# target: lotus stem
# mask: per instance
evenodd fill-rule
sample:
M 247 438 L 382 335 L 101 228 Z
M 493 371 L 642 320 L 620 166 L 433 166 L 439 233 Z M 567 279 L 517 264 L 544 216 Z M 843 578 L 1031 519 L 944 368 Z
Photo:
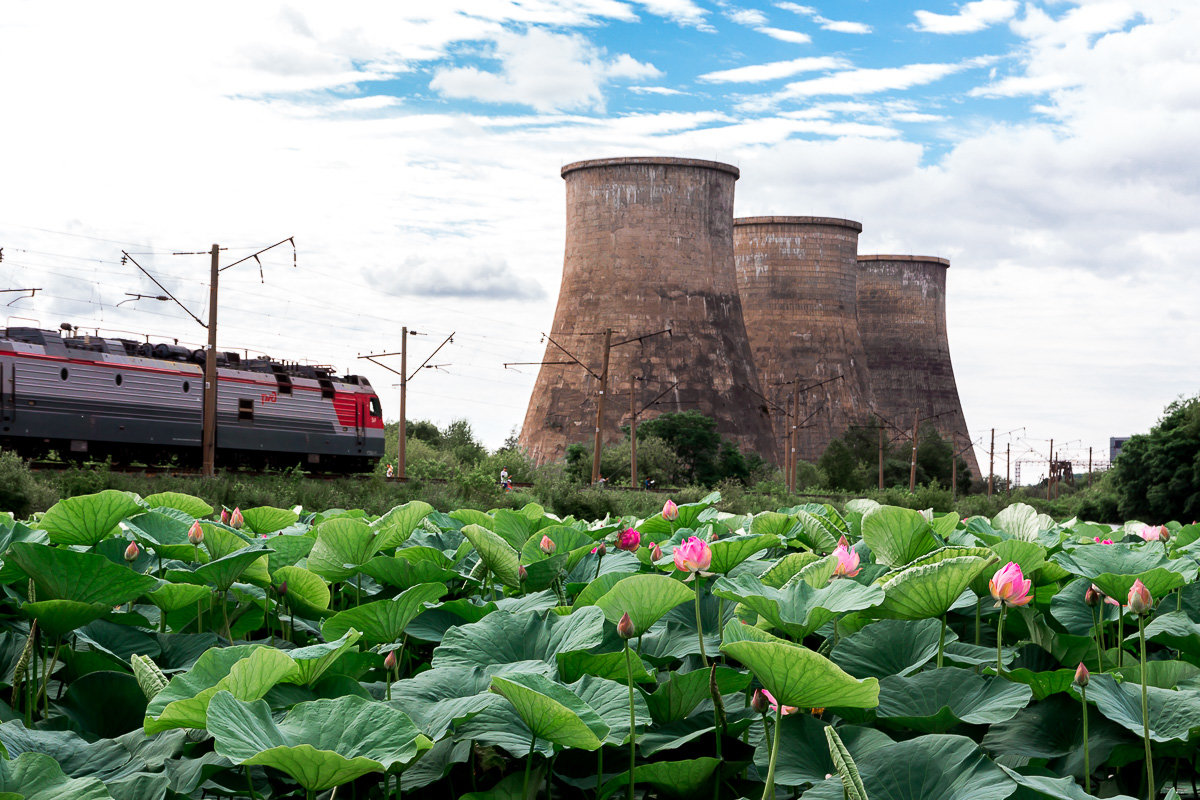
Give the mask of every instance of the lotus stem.
M 979 646 L 981 642 L 981 614 L 982 598 L 978 598 L 975 611 L 975 638 L 974 642 L 976 646 Z
M 1118 605 L 1118 635 L 1117 648 L 1118 650 L 1116 667 L 1120 668 L 1123 664 L 1124 646 L 1123 626 L 1124 614 L 1124 608 Z
M 947 626 L 946 616 L 944 614 L 941 618 L 938 647 L 936 662 L 936 667 L 940 669 L 943 665 L 943 656 L 946 630 Z
M 627 670 L 627 678 L 629 697 L 630 724 L 629 743 L 630 752 L 629 761 L 628 800 L 634 800 L 635 777 L 634 772 L 636 760 L 636 728 L 634 684 L 632 665 L 632 655 L 627 639 L 625 647 Z
M 597 769 L 596 792 L 596 796 L 597 800 L 600 796 L 602 788 L 603 768 L 603 746 L 597 750 Z
M 1140 650 L 1141 700 L 1143 723 L 1143 735 L 1148 786 L 1148 799 L 1153 800 L 1156 796 L 1156 786 L 1154 777 L 1148 717 L 1147 665 L 1145 635 L 1144 633 L 1145 623 L 1144 615 L 1138 614 Z
M 257 800 L 257 795 L 254 786 L 249 765 L 245 765 L 244 769 L 247 782 L 251 799 L 253 800 Z
M 531 774 L 532 764 L 536 742 L 536 733 L 531 737 L 531 743 L 527 758 L 524 780 L 522 797 L 529 798 L 528 787 Z
M 774 800 L 774 780 L 777 757 L 779 750 L 783 702 L 777 702 L 776 709 L 774 740 L 770 753 L 769 768 L 763 793 L 762 800 Z
M 47 718 L 49 714 L 48 682 L 54 671 L 57 665 L 61 637 L 56 636 L 54 642 L 53 656 L 45 673 L 41 690 L 41 696 L 43 700 L 43 718 Z
M 1002 644 L 1004 623 L 1006 614 L 1007 606 L 1002 604 L 998 623 L 997 638 L 997 675 L 1003 675 L 1002 650 Z
M 225 632 L 226 638 L 232 645 L 232 637 L 227 605 L 228 601 L 228 590 L 225 590 L 222 594 L 222 600 L 221 604 L 225 626 Z
M 1081 685 L 1080 688 L 1082 703 L 1084 751 L 1085 785 L 1085 789 L 1088 794 L 1091 794 L 1090 747 L 1089 741 L 1088 724 L 1088 708 L 1086 698 L 1086 686 Z
M 1103 663 L 1102 636 L 1102 627 L 1101 620 L 1104 612 L 1102 606 L 1098 606 L 1093 612 L 1094 624 L 1096 635 L 1097 665 L 1100 672 L 1104 671 Z
M 697 632 L 702 663 L 705 669 L 710 668 L 706 654 L 704 642 L 700 604 L 701 600 L 701 591 L 703 584 L 703 579 L 697 576 L 697 583 L 696 590 L 695 605 Z

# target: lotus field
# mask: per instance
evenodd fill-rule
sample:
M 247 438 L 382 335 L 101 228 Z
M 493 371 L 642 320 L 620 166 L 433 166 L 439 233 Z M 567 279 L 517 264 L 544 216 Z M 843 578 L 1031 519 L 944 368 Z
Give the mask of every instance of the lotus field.
M 1200 717 L 1200 525 L 1130 523 L 1118 530 L 1074 520 L 1058 523 L 1018 504 L 992 519 L 931 514 L 855 500 L 842 512 L 817 503 L 742 517 L 717 512 L 718 494 L 646 519 L 590 521 L 557 518 L 540 509 L 442 512 L 413 501 L 374 519 L 360 511 L 251 508 L 227 514 L 190 495 L 107 492 L 64 500 L 31 521 L 0 514 L 4 628 L 0 636 L 0 798 L 153 800 L 210 797 L 293 798 L 772 798 L 927 800 L 1194 796 Z

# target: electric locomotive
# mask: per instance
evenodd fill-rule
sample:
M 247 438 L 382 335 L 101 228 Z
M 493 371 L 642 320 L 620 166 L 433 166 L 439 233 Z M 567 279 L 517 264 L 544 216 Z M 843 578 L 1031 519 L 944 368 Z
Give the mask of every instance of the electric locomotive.
M 201 447 L 205 350 L 193 350 L 174 344 L 71 335 L 72 327 L 64 324 L 66 334 L 32 327 L 0 327 L 0 445 L 32 458 L 54 451 L 65 457 L 110 457 L 120 463 L 135 460 L 153 464 L 174 456 L 183 463 L 199 463 Z M 366 377 L 354 375 L 336 376 L 331 368 L 277 362 L 268 358 L 243 358 L 236 352 L 217 352 L 217 465 L 282 466 L 297 464 L 317 471 L 368 471 L 384 453 L 384 424 L 379 400 Z

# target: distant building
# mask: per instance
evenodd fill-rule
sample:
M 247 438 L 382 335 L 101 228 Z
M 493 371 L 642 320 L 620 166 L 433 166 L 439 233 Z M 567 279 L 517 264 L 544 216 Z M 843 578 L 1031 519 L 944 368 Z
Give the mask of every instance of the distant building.
M 1110 464 L 1113 463 L 1121 452 L 1124 445 L 1128 442 L 1131 437 L 1110 437 L 1109 442 L 1109 458 Z

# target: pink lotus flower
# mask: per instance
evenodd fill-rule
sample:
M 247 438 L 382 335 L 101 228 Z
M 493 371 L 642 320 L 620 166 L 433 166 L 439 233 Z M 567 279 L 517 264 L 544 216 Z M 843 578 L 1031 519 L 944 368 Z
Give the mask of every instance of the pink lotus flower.
M 244 519 L 240 509 L 235 507 L 235 508 L 231 515 L 229 523 L 230 526 L 235 529 L 241 529 L 244 525 Z
M 633 528 L 628 528 L 618 535 L 616 545 L 617 549 L 630 552 L 634 552 L 639 548 L 641 536 L 639 531 Z
M 1002 603 L 1011 606 L 1023 606 L 1029 603 L 1032 598 L 1030 591 L 1032 584 L 1031 580 L 1025 579 L 1019 566 L 1014 562 L 1009 562 L 1004 567 L 997 571 L 989 583 L 989 590 L 998 608 Z
M 692 573 L 704 571 L 710 566 L 712 557 L 711 549 L 707 543 L 696 536 L 692 536 L 673 550 L 673 558 L 677 569 Z
M 653 543 L 650 551 L 651 559 L 652 561 L 657 562 L 663 558 L 663 553 L 661 547 L 658 543 Z
M 132 540 L 124 552 L 124 559 L 128 562 L 133 562 L 139 557 L 139 549 L 137 543 Z
M 187 536 L 188 540 L 193 546 L 197 546 L 202 543 L 204 538 L 203 531 L 198 521 L 195 521 L 189 529 Z
M 842 535 L 833 554 L 837 560 L 833 574 L 834 577 L 854 577 L 860 572 L 860 559 L 858 554 L 850 548 L 848 540 Z
M 220 517 L 220 522 L 223 524 L 228 525 L 230 520 L 229 510 L 223 507 L 222 509 Z
M 1142 582 L 1138 578 L 1131 588 L 1128 597 L 1128 607 L 1136 614 L 1143 615 L 1153 606 L 1153 598 L 1149 591 Z
M 767 700 L 769 709 L 773 712 L 779 705 L 779 704 L 770 692 L 764 689 L 762 691 L 764 696 Z M 786 706 L 782 706 L 781 714 L 784 716 L 794 713 L 798 711 L 798 707 Z
M 668 499 L 663 506 L 662 513 L 663 518 L 668 521 L 675 521 L 678 517 L 678 508 L 675 503 Z
M 554 553 L 556 549 L 556 544 L 546 535 L 544 535 L 539 543 L 539 547 L 544 554 L 549 555 Z
M 1103 540 L 1099 537 L 1095 537 L 1094 540 L 1097 544 L 1110 545 L 1114 544 L 1114 540 L 1110 539 L 1103 539 Z
M 1145 541 L 1157 541 L 1169 539 L 1169 534 L 1168 529 L 1164 526 L 1159 526 L 1143 525 L 1139 532 L 1139 536 Z
M 527 580 L 528 576 L 527 570 L 524 565 L 518 565 L 518 582 L 523 583 Z

